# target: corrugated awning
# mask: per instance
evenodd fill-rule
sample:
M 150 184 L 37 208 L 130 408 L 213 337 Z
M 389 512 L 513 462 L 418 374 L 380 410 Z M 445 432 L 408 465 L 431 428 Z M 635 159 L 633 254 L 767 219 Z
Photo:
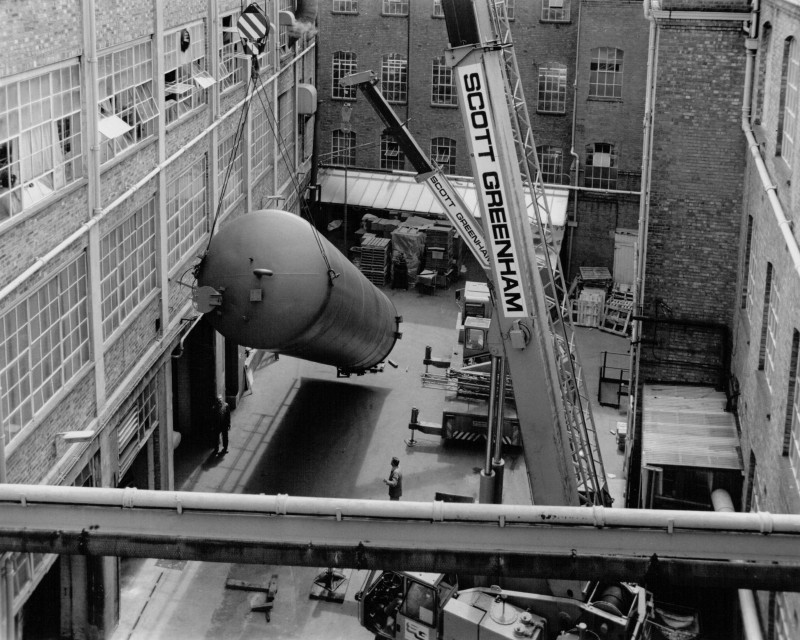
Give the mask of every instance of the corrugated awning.
M 403 211 L 424 215 L 444 217 L 444 210 L 425 184 L 416 182 L 414 175 L 402 173 L 383 173 L 358 170 L 347 170 L 347 205 L 382 210 Z M 345 203 L 345 169 L 325 167 L 320 169 L 319 180 L 321 187 L 320 202 L 339 204 Z M 545 191 L 553 226 L 564 227 L 566 223 L 569 190 L 556 187 L 547 187 Z M 473 180 L 469 178 L 448 178 L 451 184 L 461 196 L 466 206 L 476 218 L 480 217 L 475 188 Z M 526 203 L 528 210 L 532 212 L 532 203 L 530 195 L 526 193 Z
M 642 465 L 659 466 L 664 465 L 721 469 L 742 470 L 742 464 L 739 449 L 740 445 L 734 415 L 725 411 L 726 399 L 725 394 L 706 387 L 663 385 L 645 385 L 643 391 Z

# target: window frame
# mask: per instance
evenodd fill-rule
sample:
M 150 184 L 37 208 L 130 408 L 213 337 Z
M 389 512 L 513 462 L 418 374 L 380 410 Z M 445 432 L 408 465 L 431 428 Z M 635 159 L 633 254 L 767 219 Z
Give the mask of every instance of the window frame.
M 166 192 L 167 242 L 167 261 L 170 275 L 180 267 L 192 250 L 205 236 L 208 231 L 208 170 L 207 155 L 203 154 L 167 183 Z M 185 179 L 189 182 L 182 185 L 180 181 Z M 188 194 L 182 201 L 181 194 Z M 201 189 L 196 188 L 200 183 Z
M 563 168 L 563 149 L 554 145 L 541 145 L 536 147 L 537 158 L 543 182 L 553 184 L 562 184 Z M 550 162 L 552 157 L 557 157 L 557 162 Z M 549 181 L 548 178 L 554 178 Z
M 206 90 L 199 82 L 212 80 L 207 70 L 207 59 L 205 29 L 205 20 L 187 24 L 165 33 L 163 37 L 164 57 L 164 71 L 163 76 L 165 100 L 165 122 L 167 126 L 183 121 L 202 109 L 208 102 Z M 179 51 L 184 30 L 189 33 L 190 41 L 185 51 Z M 169 74 L 174 74 L 174 80 L 168 80 Z M 200 38 L 198 43 L 198 33 Z
M 220 44 L 218 54 L 219 69 L 218 74 L 218 83 L 220 95 L 227 93 L 244 84 L 247 73 L 247 61 L 242 49 L 241 39 L 238 35 L 237 22 L 238 12 L 231 12 L 220 16 L 219 40 Z M 226 25 L 226 20 L 231 23 Z
M 387 17 L 408 17 L 409 13 L 409 7 L 410 3 L 409 0 L 382 0 L 381 11 L 381 15 Z
M 615 145 L 605 142 L 599 142 L 586 144 L 586 158 L 584 172 L 584 187 L 608 190 L 616 189 L 618 177 L 618 156 L 616 150 Z M 595 157 L 600 154 L 609 156 L 609 163 L 607 166 L 594 164 Z M 598 150 L 600 146 L 608 148 L 603 150 Z M 608 170 L 608 175 L 605 175 L 605 170 Z M 591 167 L 592 171 L 588 171 Z M 598 172 L 599 169 L 603 170 Z
M 408 60 L 405 55 L 396 53 L 387 53 L 382 57 L 380 86 L 381 92 L 388 103 L 405 105 L 408 101 Z
M 432 138 L 430 146 L 430 156 L 431 160 L 441 167 L 446 174 L 455 174 L 456 168 L 456 156 L 457 148 L 455 139 L 440 136 Z
M 766 364 L 766 356 L 769 328 L 769 320 L 770 316 L 774 277 L 774 268 L 771 262 L 767 262 L 765 278 L 764 294 L 761 311 L 762 320 L 759 347 L 758 370 L 764 372 Z
M 251 173 L 255 181 L 260 180 L 272 167 L 274 170 L 274 150 L 270 145 L 272 130 L 270 126 L 270 116 L 261 108 L 257 108 L 255 112 L 251 111 L 251 150 Z M 264 91 L 267 106 L 269 107 L 271 95 Z M 260 121 L 263 116 L 263 125 Z
M 332 5 L 332 14 L 340 14 L 353 15 L 359 13 L 358 0 L 333 0 Z M 350 9 L 344 9 L 345 5 L 351 7 Z
M 784 42 L 784 51 L 781 69 L 781 76 L 777 132 L 776 139 L 776 156 L 780 156 L 789 168 L 792 168 L 793 157 L 795 153 L 798 112 L 800 105 L 800 48 L 795 37 L 788 37 Z
M 624 67 L 624 50 L 613 47 L 597 47 L 591 50 L 589 82 L 589 99 L 606 100 L 622 100 L 623 77 Z M 614 69 L 605 68 L 601 69 L 601 65 L 614 65 Z
M 447 66 L 446 61 L 444 56 L 437 56 L 432 59 L 431 66 L 431 105 L 438 107 L 458 107 L 458 93 L 453 78 L 453 71 L 451 67 Z
M 338 83 L 341 78 L 354 73 L 358 71 L 358 53 L 351 51 L 337 51 L 332 54 L 331 83 L 331 98 L 334 100 L 340 100 L 351 102 L 356 101 L 358 92 L 356 86 L 342 86 Z
M 380 141 L 380 166 L 382 170 L 403 171 L 405 164 L 405 156 L 398 142 L 390 134 L 381 134 Z
M 748 301 L 752 299 L 754 287 L 754 279 L 752 273 L 752 242 L 754 230 L 754 217 L 748 214 L 743 261 L 742 288 L 741 293 L 741 309 L 748 309 Z
M 567 65 L 556 62 L 551 62 L 539 67 L 537 75 L 537 113 L 543 114 L 562 115 L 566 113 L 567 86 Z M 553 89 L 553 83 L 555 83 L 555 89 Z
M 228 177 L 228 183 L 223 194 L 223 187 L 225 183 L 225 178 L 228 173 L 229 164 L 233 154 L 237 136 L 237 130 L 219 140 L 217 147 L 217 173 L 221 204 L 220 210 L 223 214 L 231 211 L 245 194 L 244 169 L 244 138 L 240 136 L 233 166 Z
M 800 332 L 794 328 L 793 335 L 792 352 L 790 360 L 790 375 L 787 390 L 787 413 L 785 427 L 784 449 L 783 454 L 789 458 L 789 463 L 795 482 L 795 488 L 800 494 L 800 358 L 798 352 L 800 348 Z
M 356 165 L 356 133 L 352 131 L 345 131 L 341 129 L 334 129 L 331 133 L 331 164 L 350 167 Z M 341 143 L 346 142 L 346 144 Z
M 552 7 L 551 4 L 557 0 L 542 0 L 540 18 L 540 22 L 564 23 L 568 23 L 571 21 L 570 12 L 570 0 L 560 0 L 562 3 L 562 7 Z

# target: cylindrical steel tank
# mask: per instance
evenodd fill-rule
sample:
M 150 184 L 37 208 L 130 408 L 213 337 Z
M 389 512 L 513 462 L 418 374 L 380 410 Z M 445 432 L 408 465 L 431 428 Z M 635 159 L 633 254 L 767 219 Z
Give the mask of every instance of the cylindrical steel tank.
M 197 287 L 211 287 L 221 294 L 221 303 L 206 314 L 213 327 L 223 335 L 241 345 L 263 349 L 335 366 L 344 371 L 359 372 L 378 364 L 387 357 L 399 336 L 399 317 L 393 303 L 344 256 L 306 221 L 298 216 L 281 210 L 259 210 L 230 221 L 211 239 L 208 250 L 197 272 Z

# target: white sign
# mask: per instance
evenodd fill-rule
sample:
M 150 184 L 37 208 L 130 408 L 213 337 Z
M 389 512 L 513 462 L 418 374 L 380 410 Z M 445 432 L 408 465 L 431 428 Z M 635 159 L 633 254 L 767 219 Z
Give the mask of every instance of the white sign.
M 487 240 L 492 248 L 492 262 L 496 288 L 503 316 L 507 318 L 528 316 L 527 304 L 522 289 L 520 264 L 510 222 L 509 201 L 500 163 L 497 157 L 496 135 L 484 71 L 480 63 L 457 67 L 462 101 L 467 114 L 467 132 L 475 168 L 475 178 L 485 230 L 488 236 Z

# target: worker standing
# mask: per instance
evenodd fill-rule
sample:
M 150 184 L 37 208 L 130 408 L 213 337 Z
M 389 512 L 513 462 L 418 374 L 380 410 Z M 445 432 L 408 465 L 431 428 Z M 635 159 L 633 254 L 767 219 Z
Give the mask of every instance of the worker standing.
M 383 481 L 389 488 L 389 496 L 390 500 L 399 500 L 402 494 L 402 473 L 399 466 L 399 460 L 397 457 L 393 457 L 391 461 L 391 471 L 388 479 L 384 479 Z
M 212 411 L 212 427 L 214 435 L 214 451 L 213 455 L 217 455 L 221 437 L 222 447 L 221 455 L 225 455 L 228 451 L 228 432 L 230 428 L 230 410 L 229 406 L 220 393 L 214 400 Z

